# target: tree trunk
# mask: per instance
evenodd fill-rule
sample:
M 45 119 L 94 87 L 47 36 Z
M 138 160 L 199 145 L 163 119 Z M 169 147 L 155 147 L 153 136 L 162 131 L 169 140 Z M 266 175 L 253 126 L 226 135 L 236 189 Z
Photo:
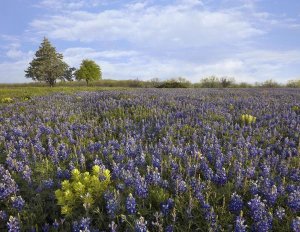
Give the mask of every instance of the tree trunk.
M 88 78 L 87 80 L 86 78 L 87 87 L 89 83 L 89 82 Z

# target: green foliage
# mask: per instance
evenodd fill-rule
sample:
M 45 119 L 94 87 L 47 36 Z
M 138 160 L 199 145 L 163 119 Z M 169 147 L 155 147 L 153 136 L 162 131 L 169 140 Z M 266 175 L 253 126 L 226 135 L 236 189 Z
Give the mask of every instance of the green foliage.
M 268 88 L 276 88 L 281 86 L 276 82 L 271 79 L 270 80 L 266 80 L 266 81 L 262 83 L 261 87 Z
M 165 82 L 157 86 L 157 88 L 186 88 L 189 86 L 185 83 L 183 83 L 176 81 L 168 81 L 166 82 Z
M 30 63 L 28 68 L 25 72 L 27 78 L 31 78 L 32 80 L 41 82 L 45 82 L 51 86 L 54 86 L 57 80 L 58 79 L 62 79 L 68 67 L 68 66 L 63 60 L 63 54 L 57 53 L 55 47 L 53 47 L 48 39 L 44 37 L 44 39 L 35 55 L 35 57 Z
M 102 77 L 101 69 L 99 65 L 97 65 L 94 61 L 86 59 L 82 61 L 82 62 L 79 69 L 75 72 L 76 79 L 79 80 L 85 80 L 87 84 L 87 86 L 89 82 L 93 80 L 100 80 Z
M 159 211 L 160 203 L 168 199 L 169 197 L 169 193 L 164 190 L 163 188 L 155 186 L 154 186 L 150 188 L 149 195 L 150 195 L 149 200 L 151 204 L 152 208 L 153 206 L 157 211 L 158 209 Z
M 298 80 L 292 80 L 288 81 L 287 85 L 286 86 L 290 88 L 300 88 L 300 79 Z
M 112 87 L 116 88 L 120 87 L 125 88 L 149 88 L 158 87 L 166 82 L 161 82 L 157 77 L 148 81 L 137 80 L 139 79 L 120 80 L 104 79 L 94 81 L 89 83 L 89 87 Z M 220 88 L 224 87 L 235 88 L 253 88 L 264 87 L 262 83 L 256 83 L 254 84 L 243 82 L 238 83 L 234 82 L 234 79 L 228 79 L 233 82 L 228 86 L 222 86 L 221 82 L 212 84 L 205 83 L 204 85 L 202 81 L 197 83 L 193 83 L 187 82 L 180 80 L 182 78 L 178 78 L 167 81 L 168 82 L 175 81 L 185 85 L 183 87 L 190 88 Z M 82 81 L 72 81 L 76 79 L 75 72 L 75 68 L 68 68 L 63 76 L 59 79 L 60 81 L 56 82 L 56 86 L 70 88 L 78 88 L 85 87 L 86 83 Z M 22 87 L 31 88 L 45 87 L 45 84 L 41 82 L 36 83 L 10 84 L 0 84 L 0 88 L 18 88 Z M 300 80 L 291 80 L 285 85 L 276 85 L 273 87 L 288 88 L 300 88 Z M 271 85 L 267 88 L 273 88 Z M 46 92 L 51 91 L 48 88 Z M 88 88 L 83 90 L 89 90 Z
M 220 79 L 220 83 L 223 88 L 227 88 L 231 86 L 234 82 L 234 78 L 223 77 Z
M 217 88 L 221 87 L 220 81 L 218 77 L 214 76 L 210 76 L 210 77 L 203 78 L 200 82 L 200 86 L 203 88 Z
M 110 173 L 108 169 L 103 170 L 97 165 L 95 165 L 91 174 L 88 172 L 81 173 L 78 169 L 73 169 L 71 180 L 63 180 L 61 189 L 56 190 L 55 193 L 58 203 L 61 207 L 61 213 L 69 217 L 76 209 L 80 209 L 84 208 L 87 212 L 95 208 L 95 204 L 100 201 L 102 197 L 104 192 L 110 184 Z
M 235 81 L 234 78 L 226 77 L 221 77 L 221 78 L 214 76 L 209 76 L 211 77 L 207 77 L 200 80 L 200 83 L 196 84 L 195 83 L 195 87 L 206 88 L 226 88 L 231 87 L 233 86 Z
M 248 114 L 242 114 L 240 119 L 243 124 L 250 125 L 256 122 L 256 117 L 253 116 Z

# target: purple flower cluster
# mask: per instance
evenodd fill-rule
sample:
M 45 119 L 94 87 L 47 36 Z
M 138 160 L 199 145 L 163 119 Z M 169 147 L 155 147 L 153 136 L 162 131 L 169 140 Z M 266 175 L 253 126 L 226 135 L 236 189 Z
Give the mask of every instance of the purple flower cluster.
M 252 199 L 250 200 L 248 204 L 250 209 L 251 217 L 254 222 L 254 225 L 253 225 L 256 231 L 270 231 L 272 228 L 272 223 L 273 219 L 271 214 L 269 213 L 267 208 L 264 202 L 262 202 L 260 197 L 257 195 Z
M 145 221 L 143 217 L 140 217 L 137 221 L 136 219 L 135 228 L 135 232 L 145 232 L 149 231 L 147 229 L 147 221 Z
M 20 227 L 20 223 L 18 219 L 15 217 L 11 216 L 10 215 L 9 220 L 7 223 L 8 231 L 11 232 L 17 232 L 21 231 Z
M 300 230 L 300 217 L 298 217 L 292 220 L 291 228 L 293 232 L 299 232 Z
M 246 231 L 247 226 L 245 225 L 245 221 L 241 216 L 237 216 L 235 223 L 235 225 L 234 232 L 246 232 L 247 230 Z
M 235 214 L 239 214 L 243 207 L 243 202 L 242 197 L 235 193 L 233 193 L 230 200 L 229 205 L 229 210 L 230 212 Z
M 18 187 L 16 183 L 12 177 L 11 176 L 9 171 L 7 170 L 0 164 L 0 201 L 3 200 L 4 200 L 11 196 L 16 195 L 16 194 L 18 191 Z
M 21 211 L 23 208 L 25 204 L 25 202 L 22 198 L 21 196 L 16 196 L 18 197 L 11 197 L 12 202 L 12 206 L 19 211 Z
M 296 212 L 300 212 L 300 189 L 296 189 L 298 190 L 295 190 L 291 193 L 289 194 L 288 199 L 288 204 L 291 209 Z
M 90 231 L 90 227 L 91 219 L 87 217 L 85 218 L 80 218 L 82 219 L 78 222 L 79 221 L 75 221 L 74 220 L 73 225 L 72 231 L 74 232 L 89 231 Z
M 126 200 L 126 209 L 129 215 L 130 214 L 135 214 L 136 212 L 136 201 L 134 197 L 133 198 L 132 194 L 129 194 L 129 195 Z
M 174 200 L 170 198 L 168 199 L 164 202 L 163 201 L 160 205 L 161 209 L 161 212 L 164 214 L 162 215 L 166 215 L 166 216 L 170 214 L 170 211 L 174 208 L 175 204 Z
M 119 208 L 119 201 L 118 196 L 119 198 L 119 193 L 117 192 L 113 192 L 107 191 L 104 195 L 104 196 L 106 203 L 106 210 L 108 215 L 112 218 L 114 218 Z

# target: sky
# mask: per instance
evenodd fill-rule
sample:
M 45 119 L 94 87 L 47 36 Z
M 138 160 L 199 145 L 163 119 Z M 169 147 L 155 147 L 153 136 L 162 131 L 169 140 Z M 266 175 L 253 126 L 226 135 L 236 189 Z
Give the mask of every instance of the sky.
M 165 79 L 183 77 L 195 83 L 206 77 L 213 75 L 220 77 L 234 77 L 237 82 L 261 82 L 272 79 L 280 83 L 285 83 L 289 80 L 300 79 L 300 0 L 294 0 L 146 0 L 142 1 L 100 0 L 1 0 L 0 7 L 0 83 L 20 83 L 32 81 L 25 77 L 25 71 L 44 37 L 48 38 L 57 51 L 63 54 L 65 60 L 70 66 L 78 68 L 83 59 L 91 59 L 100 65 L 104 79 L 132 79 L 149 80 L 153 78 Z

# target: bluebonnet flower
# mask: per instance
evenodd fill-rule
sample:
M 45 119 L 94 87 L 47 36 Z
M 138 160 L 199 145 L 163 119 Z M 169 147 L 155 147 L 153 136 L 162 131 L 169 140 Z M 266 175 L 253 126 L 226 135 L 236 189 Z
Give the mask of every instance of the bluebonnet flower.
M 60 160 L 64 160 L 68 159 L 69 155 L 69 153 L 65 144 L 63 143 L 62 143 L 58 146 L 58 150 L 57 155 Z
M 288 205 L 293 211 L 298 212 L 300 211 L 300 190 L 298 189 L 299 190 L 294 190 L 293 192 L 289 194 L 288 199 Z
M 56 218 L 52 225 L 54 229 L 58 229 L 59 227 L 59 222 L 57 220 Z
M 282 207 L 278 207 L 275 212 L 276 217 L 280 220 L 282 220 L 285 216 L 285 209 Z
M 270 205 L 274 205 L 277 199 L 278 195 L 277 187 L 274 185 L 270 188 L 266 188 L 264 192 L 263 193 L 265 197 Z
M 227 175 L 225 169 L 226 168 L 220 168 L 222 169 L 217 169 L 216 173 L 215 174 L 213 179 L 216 184 L 222 186 L 226 184 L 227 180 Z
M 0 163 L 0 200 L 3 200 L 7 198 L 12 195 L 16 195 L 18 189 L 17 185 L 11 176 L 8 170 L 5 170 L 3 166 Z
M 159 172 L 157 166 L 154 171 L 152 173 L 152 182 L 154 185 L 158 185 L 161 181 L 161 176 Z
M 296 182 L 300 182 L 300 170 L 298 169 L 292 169 L 290 172 L 289 177 L 292 181 Z
M 16 217 L 10 216 L 9 219 L 8 223 L 7 221 L 8 232 L 17 232 L 21 231 L 20 227 L 20 223 L 18 219 Z
M 145 179 L 142 177 L 137 177 L 135 180 L 134 186 L 135 188 L 135 195 L 141 198 L 145 198 L 144 199 L 148 196 L 148 188 L 146 184 Z
M 145 219 L 141 216 L 137 221 L 136 219 L 135 226 L 135 232 L 145 232 L 149 231 L 147 229 L 147 221 L 145 221 Z
M 45 223 L 42 227 L 42 231 L 45 232 L 49 232 L 50 228 L 50 225 L 47 223 Z
M 259 192 L 259 187 L 257 182 L 255 181 L 251 181 L 250 186 L 250 193 L 253 195 L 257 195 Z
M 49 180 L 43 180 L 43 187 L 46 189 L 51 189 L 54 185 L 54 183 L 52 179 L 47 179 Z
M 254 195 L 256 196 L 252 199 L 250 201 L 248 204 L 250 208 L 250 210 L 251 218 L 252 218 L 254 222 L 254 226 L 257 231 L 268 231 L 272 229 L 272 217 L 267 210 L 265 203 L 263 203 L 258 195 Z
M 175 203 L 173 199 L 170 198 L 168 199 L 164 202 L 160 203 L 161 213 L 162 211 L 163 215 L 167 216 L 174 207 L 175 205 Z
M 22 175 L 23 179 L 27 181 L 29 183 L 31 183 L 31 178 L 32 172 L 31 168 L 27 165 L 25 165 L 23 170 Z
M 185 181 L 183 180 L 179 180 L 177 185 L 177 189 L 179 194 L 182 193 L 186 192 L 187 190 L 187 186 Z
M 120 177 L 122 173 L 122 170 L 121 165 L 116 164 L 113 160 L 112 167 L 112 173 L 111 175 L 113 179 L 116 179 Z
M 106 210 L 108 214 L 111 218 L 114 218 L 119 208 L 119 205 L 118 192 L 113 192 L 107 191 L 104 195 L 104 197 L 106 201 Z
M 296 186 L 293 184 L 288 184 L 285 189 L 288 193 L 293 193 L 291 192 L 296 191 L 300 190 L 300 187 Z
M 23 208 L 25 204 L 25 202 L 21 196 L 16 196 L 18 197 L 12 196 L 14 197 L 11 197 L 12 202 L 12 206 L 19 211 L 21 211 Z
M 73 221 L 72 224 L 72 232 L 80 232 L 79 225 L 78 221 Z
M 131 193 L 130 193 L 126 200 L 126 209 L 129 215 L 130 214 L 135 214 L 136 212 L 136 201 L 134 197 L 133 197 Z
M 90 218 L 86 217 L 88 218 L 82 218 L 80 222 L 79 227 L 80 231 L 89 231 L 90 224 L 91 222 Z
M 90 230 L 90 225 L 91 221 L 90 218 L 86 217 L 88 218 L 80 218 L 82 219 L 78 222 L 79 221 L 74 221 L 72 225 L 72 231 L 75 232 L 89 232 Z
M 6 221 L 8 216 L 6 212 L 4 210 L 0 210 L 0 221 L 3 220 L 1 221 Z
M 291 227 L 293 232 L 300 232 L 300 217 L 298 217 L 292 220 L 292 222 Z
M 204 215 L 205 221 L 206 219 L 209 226 L 209 230 L 216 231 L 218 230 L 218 226 L 215 211 L 214 213 L 214 208 L 212 206 L 211 207 L 209 203 L 205 202 L 203 202 L 205 203 L 201 206 L 204 211 Z
M 130 186 L 134 185 L 135 181 L 135 179 L 133 177 L 132 173 L 129 172 L 129 171 L 122 169 L 122 177 L 126 186 Z
M 169 225 L 165 228 L 165 232 L 173 232 L 174 230 L 174 229 L 173 225 Z
M 201 158 L 200 169 L 202 173 L 204 176 L 205 180 L 211 180 L 213 177 L 213 172 L 212 170 L 208 165 L 204 158 Z
M 153 156 L 152 163 L 153 167 L 160 169 L 161 167 L 161 158 L 158 156 Z
M 230 212 L 235 214 L 239 214 L 243 207 L 243 201 L 240 195 L 239 195 L 235 193 L 233 193 L 230 200 L 229 205 L 229 210 Z
M 116 189 L 120 191 L 121 192 L 125 189 L 125 185 L 123 183 L 119 183 L 116 185 Z
M 237 216 L 237 219 L 236 217 L 235 223 L 234 232 L 246 232 L 247 225 L 243 224 L 245 223 L 245 221 L 242 216 Z

